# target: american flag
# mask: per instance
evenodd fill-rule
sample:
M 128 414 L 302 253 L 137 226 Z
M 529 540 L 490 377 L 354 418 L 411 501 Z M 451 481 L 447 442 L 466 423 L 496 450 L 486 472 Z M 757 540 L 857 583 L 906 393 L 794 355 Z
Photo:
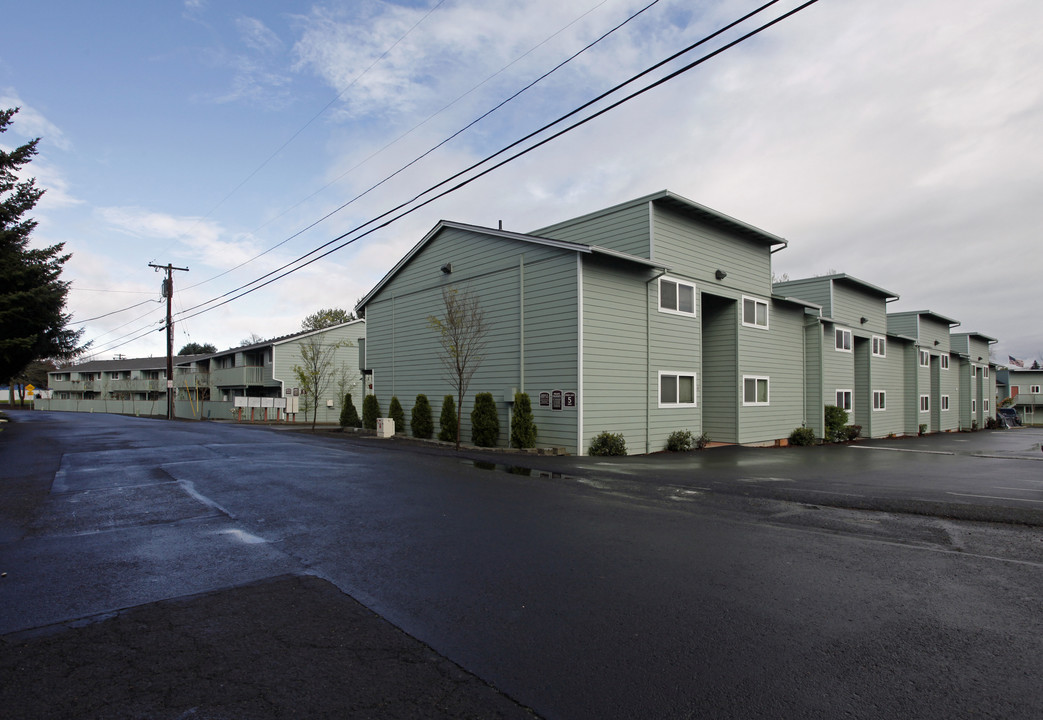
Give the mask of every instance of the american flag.
M 1019 360 L 1012 356 L 1008 356 L 1009 362 L 1010 365 L 1022 368 L 1024 368 L 1024 361 Z

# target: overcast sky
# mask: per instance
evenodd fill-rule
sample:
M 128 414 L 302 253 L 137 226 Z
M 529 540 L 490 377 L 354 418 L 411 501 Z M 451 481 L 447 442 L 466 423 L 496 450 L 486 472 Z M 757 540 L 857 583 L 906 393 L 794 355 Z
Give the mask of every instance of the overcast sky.
M 929 310 L 959 320 L 959 329 L 997 337 L 996 360 L 1043 356 L 1040 290 L 1043 212 L 1043 4 L 1035 0 L 822 0 L 772 28 L 454 193 L 257 292 L 192 318 L 192 308 L 254 280 L 394 207 L 756 7 L 755 2 L 662 0 L 546 79 L 362 198 L 318 221 L 435 146 L 648 4 L 649 0 L 442 0 L 319 3 L 248 0 L 129 3 L 45 1 L 10 3 L 0 13 L 0 107 L 22 107 L 0 142 L 7 148 L 41 135 L 40 153 L 29 169 L 47 193 L 36 209 L 35 244 L 64 243 L 73 254 L 64 276 L 73 282 L 69 308 L 95 344 L 97 359 L 165 354 L 160 279 L 148 263 L 189 267 L 175 274 L 176 349 L 190 340 L 229 348 L 252 334 L 271 337 L 297 331 L 303 317 L 325 306 L 350 308 L 441 218 L 524 232 L 665 188 L 787 239 L 790 247 L 774 255 L 774 271 L 794 279 L 837 270 L 900 294 L 892 310 Z M 800 4 L 784 0 L 724 37 L 729 41 Z

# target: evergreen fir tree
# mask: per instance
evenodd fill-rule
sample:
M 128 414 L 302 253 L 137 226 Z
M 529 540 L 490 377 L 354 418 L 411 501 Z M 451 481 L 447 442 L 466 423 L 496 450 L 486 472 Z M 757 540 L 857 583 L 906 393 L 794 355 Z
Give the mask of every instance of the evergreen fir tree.
M 405 432 L 405 421 L 404 410 L 397 396 L 392 396 L 389 406 L 388 416 L 394 423 L 396 433 Z
M 345 394 L 344 404 L 340 416 L 340 426 L 357 428 L 362 426 L 362 422 L 358 412 L 353 403 L 351 393 Z
M 439 440 L 449 442 L 456 442 L 457 436 L 458 419 L 455 401 L 452 395 L 446 395 L 444 398 L 440 416 L 440 428 L 438 438 Z
M 534 422 L 530 399 L 527 393 L 516 393 L 514 399 L 511 427 L 511 446 L 515 448 L 530 448 L 535 447 L 537 434 L 537 427 Z
M 418 394 L 411 412 L 411 429 L 414 437 L 425 439 L 430 439 L 433 434 L 433 425 L 431 409 L 428 399 L 425 394 Z

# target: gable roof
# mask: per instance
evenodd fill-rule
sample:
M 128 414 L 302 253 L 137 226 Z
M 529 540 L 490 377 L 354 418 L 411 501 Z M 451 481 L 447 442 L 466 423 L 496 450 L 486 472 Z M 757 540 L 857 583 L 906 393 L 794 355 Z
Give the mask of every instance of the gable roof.
M 778 236 L 700 204 L 667 190 L 664 190 L 648 195 L 535 230 L 533 235 L 543 232 L 612 213 L 628 208 L 649 203 L 654 203 L 677 210 L 685 214 L 691 215 L 711 224 L 723 227 L 736 234 L 769 246 L 781 245 L 787 247 L 788 241 Z
M 445 229 L 457 229 L 502 239 L 552 247 L 573 252 L 609 257 L 641 265 L 647 267 L 667 270 L 662 264 L 640 257 L 602 247 L 548 238 L 444 220 L 440 220 L 355 306 L 356 311 L 363 309 L 424 247 L 432 241 Z
M 116 360 L 94 360 L 60 367 L 48 373 L 81 372 L 96 372 L 134 370 L 166 370 L 166 356 L 159 357 L 137 358 L 128 358 Z M 175 365 L 194 361 L 211 356 L 206 354 L 174 356 L 173 361 Z

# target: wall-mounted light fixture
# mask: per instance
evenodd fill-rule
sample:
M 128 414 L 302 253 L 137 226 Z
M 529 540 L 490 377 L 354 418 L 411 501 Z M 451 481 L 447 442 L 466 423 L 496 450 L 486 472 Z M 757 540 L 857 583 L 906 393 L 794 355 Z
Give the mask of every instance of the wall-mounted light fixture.
M 939 340 L 934 340 L 934 345 L 937 346 L 941 343 L 940 342 Z
M 860 318 L 860 323 L 863 324 L 867 323 L 868 321 L 868 319 L 864 316 Z
M 715 271 L 715 278 L 719 281 L 723 280 L 727 275 L 728 274 L 724 271 L 719 269 Z
M 449 274 L 453 272 L 453 268 L 451 263 L 445 263 L 441 268 L 441 272 L 444 274 Z
M 982 362 L 983 358 L 982 356 L 978 356 L 977 360 Z

